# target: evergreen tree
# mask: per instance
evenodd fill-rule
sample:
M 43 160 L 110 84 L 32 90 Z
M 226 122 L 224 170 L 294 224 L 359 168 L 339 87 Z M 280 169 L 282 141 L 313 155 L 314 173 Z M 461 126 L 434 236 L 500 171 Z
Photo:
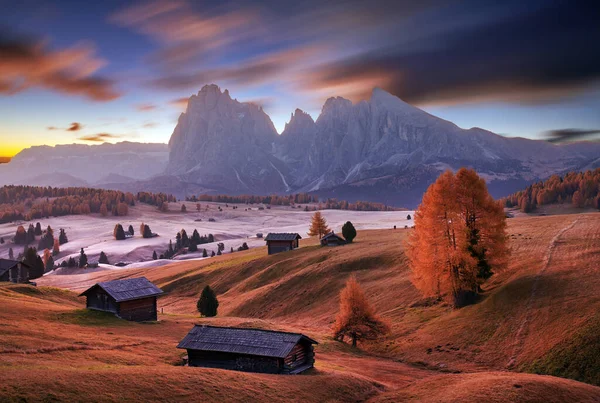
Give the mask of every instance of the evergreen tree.
M 113 232 L 114 238 L 117 240 L 125 240 L 126 238 L 124 230 L 121 224 L 116 224 Z
M 10 260 L 14 260 L 14 253 L 12 247 L 10 247 L 9 250 L 9 258 Z
M 134 229 L 132 225 L 129 225 L 128 231 L 133 237 L 134 233 Z
M 0 244 L 4 244 L 5 242 L 3 237 L 0 237 Z
M 29 274 L 29 278 L 33 279 L 41 277 L 44 273 L 44 264 L 42 260 L 38 254 L 35 247 L 28 247 L 24 253 L 23 262 L 30 267 Z
M 222 255 L 222 253 L 221 249 L 218 249 L 217 254 L 218 256 Z
M 174 252 L 172 241 L 171 239 L 169 242 L 168 252 L 169 256 L 169 258 L 173 256 Z
M 153 234 L 149 226 L 144 224 L 142 234 L 143 238 L 152 238 L 153 236 Z
M 201 243 L 201 239 L 199 234 L 197 230 L 198 229 L 194 229 L 192 236 L 190 239 L 191 240 L 193 240 L 196 244 L 200 244 Z
M 348 221 L 343 225 L 342 230 L 342 234 L 345 239 L 348 243 L 352 243 L 353 239 L 356 237 L 357 233 L 355 228 L 351 222 L 349 221 Z
M 68 239 L 65 230 L 61 228 L 59 232 L 59 244 L 62 245 L 66 243 L 68 243 Z
M 14 243 L 19 245 L 26 244 L 27 242 L 27 233 L 24 228 L 23 226 L 18 226 L 14 238 Z
M 408 214 L 406 219 L 409 220 L 413 219 L 412 218 L 410 214 Z
M 234 253 L 234 248 L 232 247 L 231 246 L 230 253 Z
M 54 268 L 54 260 L 51 254 L 46 261 L 45 266 L 45 272 L 48 272 L 53 270 Z
M 203 290 L 199 299 L 197 303 L 197 308 L 201 316 L 210 317 L 216 316 L 219 304 L 218 300 L 214 291 L 207 285 Z
M 186 204 L 182 204 L 181 208 L 181 212 L 184 213 L 188 212 L 187 211 L 187 209 L 185 205 Z
M 79 262 L 78 267 L 81 268 L 87 267 L 86 266 L 88 262 L 86 254 L 85 255 L 84 250 L 82 247 L 80 251 Z
M 182 245 L 182 238 L 180 233 L 177 233 L 176 236 L 175 250 L 177 251 L 181 249 Z
M 156 251 L 153 251 L 152 259 L 155 260 L 157 260 L 158 259 Z
M 215 255 L 214 249 L 212 252 L 211 250 L 211 257 L 214 257 Z
M 325 217 L 321 213 L 320 211 L 316 211 L 313 215 L 311 221 L 308 234 L 310 236 L 317 236 L 320 238 L 322 237 L 331 231 L 327 224 Z
M 206 249 L 203 249 L 203 253 L 202 256 L 204 257 L 208 257 L 208 254 Z
M 208 234 L 208 243 L 210 243 L 214 242 L 214 238 L 213 234 Z
M 196 242 L 192 239 L 191 241 L 190 239 L 188 250 L 190 252 L 196 252 L 198 249 Z
M 102 250 L 99 257 L 98 263 L 105 264 L 109 264 L 109 261 L 107 256 Z
M 180 233 L 181 233 L 181 242 L 183 247 L 188 247 L 190 244 L 188 236 L 185 230 L 186 229 L 182 229 Z
M 34 234 L 38 236 L 42 235 L 42 230 L 40 222 L 37 222 L 34 230 Z
M 35 241 L 35 230 L 33 224 L 30 224 L 30 225 L 27 231 L 27 237 L 26 242 L 27 244 L 31 243 Z
M 71 268 L 77 267 L 77 263 L 73 257 L 71 255 L 68 260 L 67 266 Z

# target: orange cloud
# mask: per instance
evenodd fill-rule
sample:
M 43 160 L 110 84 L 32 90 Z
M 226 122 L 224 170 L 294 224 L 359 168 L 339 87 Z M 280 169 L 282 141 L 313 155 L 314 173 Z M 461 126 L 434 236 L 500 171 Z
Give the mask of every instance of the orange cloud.
M 139 111 L 149 111 L 154 110 L 158 107 L 156 105 L 152 104 L 139 104 L 141 105 L 137 105 L 136 108 Z
M 121 135 L 115 135 L 107 133 L 97 133 L 99 134 L 88 135 L 77 138 L 80 140 L 94 142 L 102 142 L 107 140 L 110 139 L 122 137 Z
M 46 127 L 48 128 L 46 129 L 51 131 L 55 130 L 76 131 L 82 130 L 83 126 L 81 123 L 77 122 L 72 122 L 68 128 L 60 128 L 53 126 Z
M 169 102 L 170 105 L 180 109 L 186 109 L 186 108 L 188 104 L 189 98 L 183 97 L 182 98 L 178 98 L 173 100 Z
M 18 93 L 33 87 L 40 87 L 68 94 L 81 95 L 96 101 L 111 101 L 120 95 L 114 88 L 114 82 L 92 75 L 107 63 L 96 56 L 94 47 L 89 44 L 80 44 L 63 50 L 55 51 L 46 49 L 45 43 L 40 41 L 30 41 L 0 38 L 0 93 L 9 94 Z

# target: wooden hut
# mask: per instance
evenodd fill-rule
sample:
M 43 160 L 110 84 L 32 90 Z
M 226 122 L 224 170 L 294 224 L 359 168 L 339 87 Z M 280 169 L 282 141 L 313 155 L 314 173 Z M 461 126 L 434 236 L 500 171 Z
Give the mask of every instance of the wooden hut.
M 320 242 L 322 246 L 337 246 L 341 245 L 346 244 L 346 243 L 345 239 L 339 236 L 332 231 L 324 236 L 320 239 Z
M 186 349 L 188 353 L 188 362 L 190 366 L 217 368 L 253 372 L 280 374 L 298 374 L 314 367 L 314 355 L 313 344 L 318 344 L 316 341 L 302 334 L 256 329 L 196 325 L 176 347 Z
M 86 296 L 87 300 L 86 305 L 88 309 L 104 311 L 113 313 L 120 318 L 132 321 L 157 321 L 157 297 L 163 294 L 163 291 L 144 277 L 139 278 L 135 278 L 103 282 L 98 283 L 83 292 L 80 296 Z
M 268 249 L 268 253 L 269 255 L 281 252 L 289 251 L 299 247 L 299 239 L 303 238 L 297 233 L 269 233 L 265 239 Z
M 0 259 L 0 281 L 6 282 L 21 283 L 29 284 L 29 266 L 25 263 L 17 261 L 6 259 Z

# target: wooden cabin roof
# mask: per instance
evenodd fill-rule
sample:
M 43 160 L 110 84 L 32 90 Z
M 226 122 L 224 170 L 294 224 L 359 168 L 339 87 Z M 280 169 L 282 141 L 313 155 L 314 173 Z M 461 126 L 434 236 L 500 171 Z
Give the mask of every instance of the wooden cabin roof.
M 137 278 L 125 279 L 98 283 L 83 292 L 80 296 L 84 296 L 91 290 L 96 287 L 100 287 L 113 298 L 116 302 L 120 302 L 156 296 L 163 294 L 163 291 L 144 277 Z
M 297 233 L 269 233 L 265 239 L 265 241 L 293 241 L 298 239 L 302 239 L 302 237 Z
M 20 263 L 25 267 L 30 267 L 25 263 L 21 262 L 7 259 L 1 259 L 0 257 L 0 275 L 2 275 L 7 271 L 16 266 Z
M 321 240 L 326 240 L 333 237 L 344 242 L 346 242 L 345 239 L 339 236 L 333 232 L 330 232 L 322 237 Z
M 297 343 L 303 339 L 312 344 L 318 344 L 316 341 L 302 334 L 258 329 L 239 328 L 229 327 L 220 327 L 201 325 L 196 325 L 191 330 L 179 344 L 176 348 L 196 350 L 235 353 L 271 357 L 282 358 L 286 357 Z

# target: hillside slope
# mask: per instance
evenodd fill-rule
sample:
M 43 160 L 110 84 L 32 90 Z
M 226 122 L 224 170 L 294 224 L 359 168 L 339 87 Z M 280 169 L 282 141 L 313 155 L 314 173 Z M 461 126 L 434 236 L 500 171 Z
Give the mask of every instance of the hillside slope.
M 241 323 L 257 321 L 262 326 L 304 331 L 331 345 L 330 328 L 338 308 L 338 295 L 348 276 L 354 274 L 381 315 L 392 324 L 392 334 L 382 342 L 362 347 L 373 354 L 438 371 L 457 372 L 500 370 L 530 371 L 564 376 L 599 384 L 597 358 L 573 353 L 580 348 L 599 352 L 598 338 L 585 337 L 597 321 L 600 307 L 600 214 L 516 218 L 509 220 L 509 234 L 512 256 L 508 270 L 495 275 L 485 287 L 484 299 L 479 303 L 459 310 L 423 299 L 411 283 L 402 244 L 410 230 L 390 230 L 360 231 L 354 244 L 336 248 L 320 248 L 313 239 L 302 240 L 300 250 L 266 257 L 264 247 L 206 261 L 180 263 L 153 269 L 136 269 L 97 273 L 81 276 L 47 276 L 40 283 L 66 285 L 80 290 L 100 280 L 145 275 L 169 293 L 159 302 L 165 313 L 180 315 L 195 315 L 195 303 L 202 288 L 208 283 L 216 290 L 220 300 L 218 323 Z M 564 359 L 568 353 L 569 370 L 556 369 L 557 361 Z

